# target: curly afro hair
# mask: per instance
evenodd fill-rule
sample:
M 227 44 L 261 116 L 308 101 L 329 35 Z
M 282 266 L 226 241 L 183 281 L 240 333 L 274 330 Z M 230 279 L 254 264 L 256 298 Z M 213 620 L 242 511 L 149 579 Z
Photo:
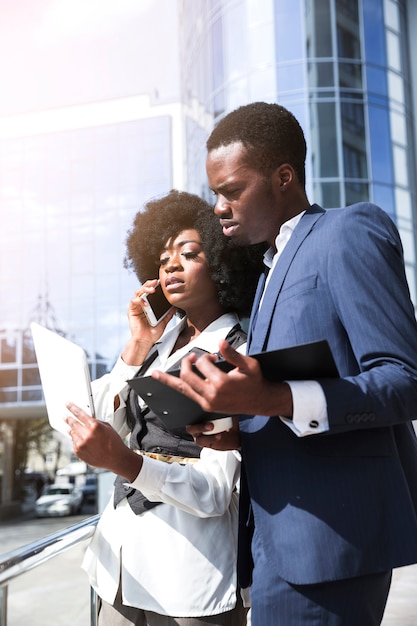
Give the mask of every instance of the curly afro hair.
M 288 163 L 294 168 L 300 185 L 305 188 L 305 162 L 307 149 L 303 130 L 294 115 L 282 106 L 275 103 L 255 102 L 238 108 L 227 115 L 219 122 L 209 137 L 206 145 L 209 152 L 223 145 L 228 145 L 235 142 L 241 142 L 247 150 L 247 156 L 246 160 L 249 166 L 267 176 L 282 163 Z
M 263 268 L 263 255 L 265 244 L 247 247 L 236 247 L 223 233 L 219 221 L 210 205 L 196 195 L 172 189 L 166 196 L 148 201 L 142 210 L 136 214 L 132 228 L 128 232 L 126 243 L 125 267 L 133 269 L 141 283 L 157 277 L 161 251 L 168 240 L 176 237 L 182 230 L 195 229 L 199 232 L 212 278 L 216 285 L 220 304 L 226 312 L 234 311 L 241 316 L 247 316 L 250 312 L 258 278 Z

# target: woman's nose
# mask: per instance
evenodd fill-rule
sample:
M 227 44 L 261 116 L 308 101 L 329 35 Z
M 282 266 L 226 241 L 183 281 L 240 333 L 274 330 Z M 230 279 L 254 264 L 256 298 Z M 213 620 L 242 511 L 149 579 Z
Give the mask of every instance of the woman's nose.
M 164 266 L 164 270 L 168 272 L 172 272 L 181 267 L 181 265 L 180 258 L 178 254 L 174 254 L 169 256 L 169 258 Z

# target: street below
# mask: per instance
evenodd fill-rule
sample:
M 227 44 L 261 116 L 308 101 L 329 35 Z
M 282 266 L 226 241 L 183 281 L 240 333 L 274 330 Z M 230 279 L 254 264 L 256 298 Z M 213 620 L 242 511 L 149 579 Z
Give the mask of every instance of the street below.
M 27 623 L 33 626 L 90 626 L 90 586 L 86 575 L 80 566 L 89 539 L 56 557 L 13 580 L 9 585 L 8 600 L 8 626 L 22 626 Z M 0 553 L 4 554 L 70 526 L 94 514 L 94 510 L 85 508 L 82 515 L 59 518 L 28 518 L 20 520 L 0 523 Z M 417 626 L 417 564 L 395 570 L 389 599 L 382 626 Z
M 33 626 L 90 626 L 90 588 L 87 576 L 80 566 L 88 539 L 43 564 L 12 580 L 8 589 L 8 626 L 22 626 L 27 623 Z M 59 518 L 33 518 L 0 523 L 0 553 L 4 554 L 66 528 L 94 514 L 87 511 L 83 514 Z

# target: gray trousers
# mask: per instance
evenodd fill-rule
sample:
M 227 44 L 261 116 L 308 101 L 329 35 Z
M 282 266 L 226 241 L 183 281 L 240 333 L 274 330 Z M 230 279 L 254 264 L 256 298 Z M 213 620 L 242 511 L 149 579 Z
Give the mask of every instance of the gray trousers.
M 209 626 L 246 626 L 248 609 L 243 607 L 239 594 L 236 607 L 230 611 L 212 616 L 185 618 L 170 617 L 128 606 L 121 604 L 120 590 L 113 605 L 107 603 L 99 598 L 98 603 L 99 608 L 98 613 L 98 626 L 200 626 L 204 625 Z

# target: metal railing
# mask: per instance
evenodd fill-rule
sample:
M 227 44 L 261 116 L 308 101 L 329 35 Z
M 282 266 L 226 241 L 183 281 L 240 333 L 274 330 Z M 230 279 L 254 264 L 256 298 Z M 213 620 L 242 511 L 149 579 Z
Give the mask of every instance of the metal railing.
M 70 548 L 91 537 L 100 518 L 100 515 L 96 515 L 69 527 L 0 556 L 0 626 L 7 626 L 7 603 L 8 585 L 12 580 L 34 568 L 59 555 Z M 91 589 L 90 600 L 90 626 L 97 626 L 97 597 L 93 589 Z

